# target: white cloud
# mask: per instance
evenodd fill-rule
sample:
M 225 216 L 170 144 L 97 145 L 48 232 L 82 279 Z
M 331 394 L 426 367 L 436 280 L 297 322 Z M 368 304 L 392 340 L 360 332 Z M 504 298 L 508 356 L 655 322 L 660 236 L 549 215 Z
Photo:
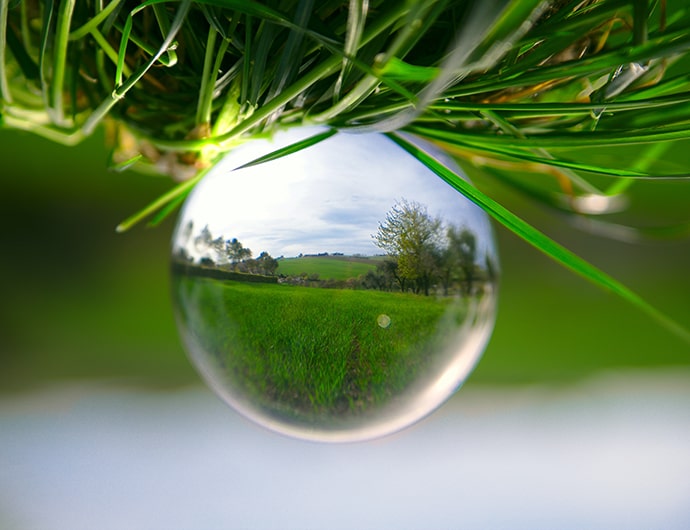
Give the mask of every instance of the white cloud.
M 371 236 L 392 206 L 403 198 L 424 204 L 432 216 L 440 215 L 447 223 L 468 226 L 478 233 L 480 241 L 488 241 L 491 231 L 486 215 L 382 134 L 355 135 L 341 133 L 307 149 L 275 161 L 236 171 L 232 169 L 271 151 L 316 133 L 318 129 L 306 128 L 278 134 L 273 142 L 255 141 L 242 146 L 231 153 L 207 175 L 190 196 L 182 213 L 179 226 L 183 226 L 192 219 L 196 233 L 207 224 L 215 237 L 236 238 L 257 254 L 264 250 L 275 256 L 322 252 L 342 252 L 346 254 L 374 254 L 380 252 L 373 244 Z

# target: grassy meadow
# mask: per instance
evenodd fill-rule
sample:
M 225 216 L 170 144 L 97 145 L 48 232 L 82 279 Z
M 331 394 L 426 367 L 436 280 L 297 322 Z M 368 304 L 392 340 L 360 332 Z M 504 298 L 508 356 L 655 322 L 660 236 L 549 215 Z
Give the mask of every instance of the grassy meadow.
M 416 295 L 373 291 L 321 289 L 269 284 L 252 284 L 193 277 L 176 277 L 172 283 L 181 319 L 216 363 L 224 367 L 230 384 L 248 398 L 271 411 L 309 421 L 323 416 L 359 414 L 384 405 L 414 382 L 432 359 L 448 326 L 455 326 L 465 317 L 465 302 Z M 390 317 L 390 324 L 383 328 L 376 321 L 381 314 Z M 448 321 L 449 308 L 456 323 Z
M 355 278 L 366 273 L 370 270 L 374 269 L 379 261 L 375 258 L 343 256 L 303 256 L 305 257 L 287 258 L 283 258 L 279 260 L 278 274 L 283 274 L 287 276 L 298 276 L 305 272 L 308 276 L 318 274 L 320 279 L 345 280 L 349 278 Z

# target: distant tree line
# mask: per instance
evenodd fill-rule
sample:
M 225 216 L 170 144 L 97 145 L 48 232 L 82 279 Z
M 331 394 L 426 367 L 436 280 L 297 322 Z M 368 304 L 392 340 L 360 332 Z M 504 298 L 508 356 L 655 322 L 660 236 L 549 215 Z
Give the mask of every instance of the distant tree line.
M 275 275 L 279 265 L 278 260 L 272 257 L 269 253 L 264 251 L 254 258 L 252 250 L 246 247 L 236 238 L 226 239 L 222 236 L 214 238 L 208 226 L 204 227 L 198 235 L 192 237 L 193 229 L 193 222 L 189 221 L 183 230 L 181 237 L 184 244 L 178 246 L 175 252 L 176 260 L 184 262 L 193 262 L 194 258 L 186 251 L 186 244 L 191 240 L 195 251 L 200 257 L 199 264 L 209 267 L 213 267 L 228 271 L 251 274 L 257 274 L 270 276 Z
M 372 236 L 375 245 L 384 251 L 384 257 L 371 258 L 377 265 L 364 274 L 344 279 L 323 278 L 316 272 L 287 275 L 278 273 L 280 261 L 264 251 L 254 258 L 252 250 L 246 247 L 236 238 L 214 237 L 207 225 L 195 236 L 192 220 L 185 226 L 178 241 L 175 256 L 177 263 L 197 264 L 203 267 L 236 273 L 277 277 L 277 283 L 310 287 L 411 292 L 423 295 L 461 293 L 467 295 L 475 293 L 479 284 L 494 277 L 496 272 L 490 256 L 486 256 L 482 264 L 478 263 L 476 234 L 468 228 L 443 223 L 441 218 L 431 216 L 423 204 L 403 200 L 393 206 Z M 331 257 L 344 256 L 339 251 L 331 254 L 325 252 L 298 257 Z M 196 259 L 188 253 L 191 246 Z

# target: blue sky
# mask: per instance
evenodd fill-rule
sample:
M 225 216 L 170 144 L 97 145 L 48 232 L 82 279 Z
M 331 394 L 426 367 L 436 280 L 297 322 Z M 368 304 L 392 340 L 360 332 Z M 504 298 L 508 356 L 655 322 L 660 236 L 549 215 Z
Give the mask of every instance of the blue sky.
M 429 215 L 442 217 L 444 223 L 468 227 L 478 234 L 478 241 L 491 241 L 491 228 L 485 214 L 387 138 L 379 134 L 352 134 L 340 133 L 310 148 L 275 161 L 235 171 L 233 169 L 264 154 L 319 132 L 318 128 L 300 128 L 280 133 L 271 141 L 253 141 L 237 148 L 216 165 L 190 195 L 183 209 L 178 226 L 183 227 L 192 219 L 196 234 L 207 224 L 214 237 L 237 238 L 256 255 L 265 250 L 275 257 L 325 252 L 369 255 L 380 254 L 371 237 L 392 207 L 403 199 L 426 205 Z M 481 254 L 488 248 L 480 244 Z

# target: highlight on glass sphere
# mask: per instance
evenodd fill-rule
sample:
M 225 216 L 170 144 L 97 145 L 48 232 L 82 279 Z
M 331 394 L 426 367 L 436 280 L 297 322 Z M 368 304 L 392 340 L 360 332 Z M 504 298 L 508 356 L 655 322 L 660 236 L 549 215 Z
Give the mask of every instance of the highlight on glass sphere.
M 230 153 L 206 175 L 189 196 L 180 214 L 172 245 L 172 288 L 178 326 L 190 359 L 208 385 L 239 413 L 276 432 L 309 440 L 342 442 L 366 440 L 396 432 L 422 419 L 449 398 L 465 380 L 480 357 L 494 327 L 498 266 L 492 230 L 486 214 L 383 134 L 338 134 L 310 147 L 275 160 L 240 169 L 235 169 L 270 152 L 318 133 L 314 128 L 300 128 L 277 134 L 274 139 L 249 141 Z M 450 163 L 436 147 L 413 140 L 446 164 Z

